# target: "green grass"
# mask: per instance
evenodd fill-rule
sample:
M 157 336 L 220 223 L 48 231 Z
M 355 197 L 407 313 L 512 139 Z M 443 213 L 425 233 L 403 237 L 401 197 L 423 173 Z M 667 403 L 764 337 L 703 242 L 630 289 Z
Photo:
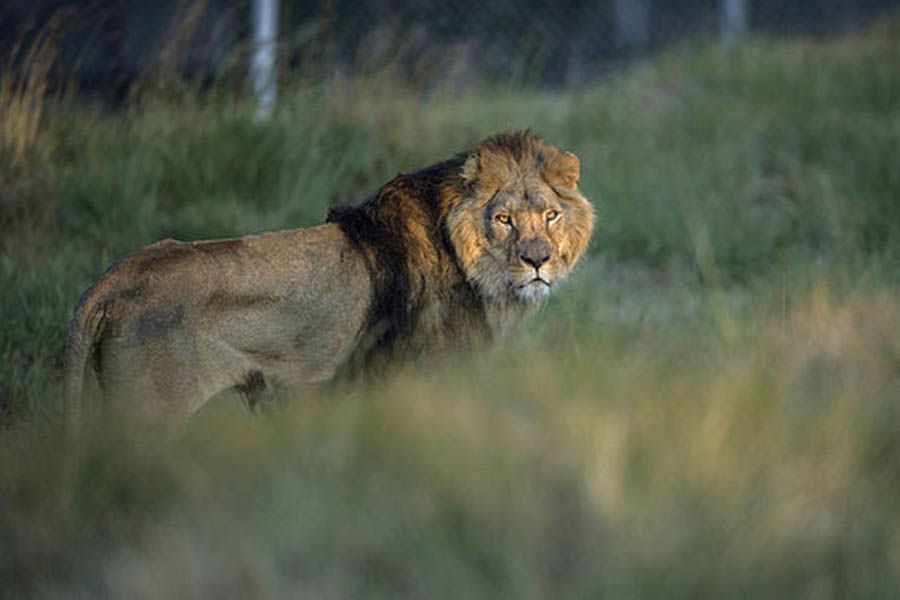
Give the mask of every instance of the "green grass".
M 108 113 L 62 99 L 37 106 L 18 97 L 13 74 L 4 81 L 0 132 L 0 457 L 0 587 L 12 595 L 426 597 L 742 596 L 893 597 L 900 591 L 900 173 L 900 79 L 897 25 L 889 22 L 853 37 L 826 43 L 753 41 L 737 48 L 683 47 L 578 93 L 537 92 L 494 85 L 450 94 L 393 86 L 389 76 L 288 86 L 275 120 L 255 124 L 249 105 L 220 90 L 138 98 L 121 112 Z M 318 223 L 330 204 L 360 200 L 397 172 L 428 165 L 497 131 L 528 126 L 582 158 L 582 191 L 596 203 L 600 221 L 589 256 L 564 290 L 510 339 L 473 357 L 452 356 L 429 370 L 408 369 L 391 379 L 352 393 L 324 392 L 262 418 L 249 418 L 223 400 L 200 414 L 174 443 L 119 438 L 112 423 L 98 425 L 79 447 L 65 446 L 57 422 L 60 364 L 66 328 L 77 296 L 116 258 L 160 237 L 219 237 Z

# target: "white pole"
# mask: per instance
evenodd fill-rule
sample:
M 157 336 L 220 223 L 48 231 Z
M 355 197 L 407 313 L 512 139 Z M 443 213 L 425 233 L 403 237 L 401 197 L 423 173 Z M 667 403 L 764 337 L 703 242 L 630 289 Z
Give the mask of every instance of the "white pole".
M 253 93 L 256 100 L 256 119 L 265 120 L 270 116 L 275 104 L 277 92 L 277 85 L 275 67 L 277 36 L 278 8 L 278 0 L 252 0 L 252 17 L 253 47 L 250 71 L 250 76 Z
M 616 46 L 620 48 L 640 47 L 646 45 L 649 40 L 650 9 L 648 0 L 614 0 L 613 4 L 615 23 L 614 38 Z
M 746 0 L 720 0 L 720 25 L 721 39 L 727 44 L 735 43 L 745 35 L 747 30 L 747 4 Z

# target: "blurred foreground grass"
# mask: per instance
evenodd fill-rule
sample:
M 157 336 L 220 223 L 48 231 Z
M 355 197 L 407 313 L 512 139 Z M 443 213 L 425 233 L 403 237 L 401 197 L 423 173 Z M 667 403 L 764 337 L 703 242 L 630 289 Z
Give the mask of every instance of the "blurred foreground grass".
M 0 175 L 0 421 L 0 587 L 11 594 L 128 596 L 577 596 L 738 595 L 892 597 L 900 588 L 900 176 L 895 153 L 900 144 L 900 44 L 896 22 L 829 44 L 753 42 L 731 50 L 708 46 L 682 48 L 590 90 L 563 95 L 492 87 L 452 94 L 394 86 L 390 77 L 295 85 L 272 123 L 254 124 L 249 108 L 222 91 L 136 99 L 121 113 L 109 114 L 65 101 L 21 102 L 11 73 L 0 88 L 2 132 Z M 396 172 L 426 166 L 496 131 L 527 126 L 582 157 L 584 192 L 597 203 L 600 222 L 590 256 L 568 286 L 512 339 L 475 357 L 453 357 L 429 372 L 410 370 L 368 389 L 299 399 L 286 410 L 258 420 L 210 406 L 174 444 L 118 439 L 114 424 L 99 426 L 82 448 L 65 447 L 53 417 L 58 407 L 58 370 L 67 322 L 78 294 L 114 259 L 155 238 L 224 236 L 320 222 L 328 204 L 359 200 Z

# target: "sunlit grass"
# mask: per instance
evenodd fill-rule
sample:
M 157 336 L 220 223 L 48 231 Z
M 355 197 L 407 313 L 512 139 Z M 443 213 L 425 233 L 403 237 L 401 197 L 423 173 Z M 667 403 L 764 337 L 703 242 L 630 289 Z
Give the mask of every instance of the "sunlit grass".
M 900 515 L 898 508 L 900 353 L 900 304 L 894 291 L 873 289 L 831 291 L 829 282 L 819 282 L 797 295 L 789 312 L 773 319 L 764 300 L 743 314 L 738 338 L 727 344 L 717 335 L 713 316 L 700 306 L 690 319 L 661 333 L 610 321 L 608 334 L 598 330 L 604 308 L 589 303 L 587 324 L 557 305 L 547 311 L 563 330 L 538 343 L 525 333 L 490 353 L 490 360 L 451 359 L 428 373 L 411 370 L 362 394 L 305 398 L 270 417 L 253 420 L 228 410 L 207 410 L 172 444 L 118 439 L 108 428 L 88 439 L 86 447 L 64 452 L 55 431 L 21 425 L 8 431 L 0 448 L 5 580 L 45 592 L 104 590 L 115 595 L 209 594 L 223 588 L 242 594 L 290 594 L 293 589 L 326 596 L 414 594 L 541 595 L 550 589 L 571 594 L 812 594 L 887 595 L 899 585 Z M 613 346 L 610 341 L 630 331 L 633 337 Z

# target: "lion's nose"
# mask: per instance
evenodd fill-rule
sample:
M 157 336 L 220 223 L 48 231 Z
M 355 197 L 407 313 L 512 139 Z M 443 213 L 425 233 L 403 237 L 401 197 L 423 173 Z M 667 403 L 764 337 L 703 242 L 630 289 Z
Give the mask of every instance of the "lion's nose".
M 533 238 L 522 243 L 520 247 L 520 253 L 519 255 L 521 260 L 537 269 L 550 260 L 551 254 L 551 246 L 546 240 L 538 238 Z

